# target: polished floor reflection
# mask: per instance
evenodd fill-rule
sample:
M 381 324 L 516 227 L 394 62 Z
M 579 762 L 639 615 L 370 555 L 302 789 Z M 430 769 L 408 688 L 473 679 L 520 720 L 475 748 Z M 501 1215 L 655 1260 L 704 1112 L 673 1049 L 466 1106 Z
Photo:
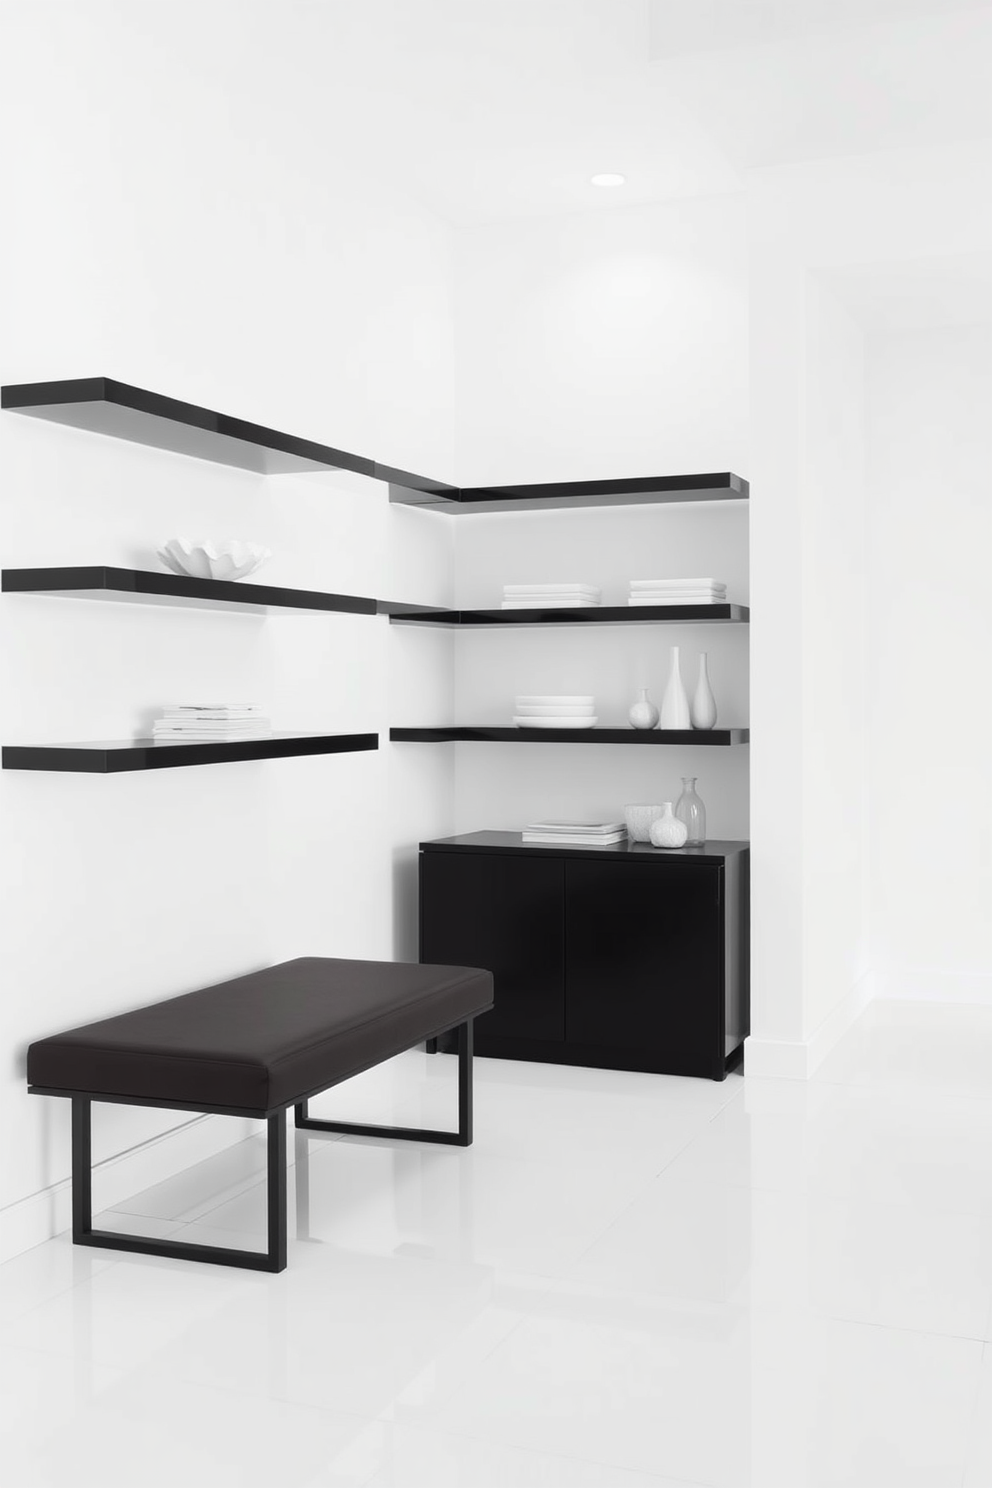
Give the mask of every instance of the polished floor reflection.
M 877 1003 L 807 1085 L 731 1077 L 725 1084 L 478 1060 L 474 1148 L 384 1147 L 366 1139 L 295 1137 L 290 1202 L 295 1221 L 288 1270 L 279 1276 L 72 1248 L 63 1236 L 0 1267 L 0 1481 L 8 1488 L 48 1485 L 317 1488 L 670 1488 L 693 1484 L 766 1488 L 842 1485 L 869 1488 L 973 1488 L 992 1484 L 992 1014 Z M 261 1137 L 123 1202 L 101 1225 L 236 1246 L 263 1244 Z M 454 1060 L 413 1053 L 314 1103 L 314 1113 L 435 1126 L 453 1114 Z

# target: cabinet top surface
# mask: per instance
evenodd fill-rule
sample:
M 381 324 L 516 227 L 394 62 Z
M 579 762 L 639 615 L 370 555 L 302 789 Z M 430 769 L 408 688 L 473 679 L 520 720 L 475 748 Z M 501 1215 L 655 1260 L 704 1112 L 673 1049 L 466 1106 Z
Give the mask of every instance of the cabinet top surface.
M 573 845 L 561 843 L 524 843 L 520 832 L 485 830 L 421 843 L 420 851 L 465 851 L 623 859 L 664 863 L 673 861 L 718 864 L 731 857 L 748 852 L 748 841 L 710 839 L 701 847 L 674 849 L 658 849 L 647 843 L 633 843 L 628 841 L 600 846 Z

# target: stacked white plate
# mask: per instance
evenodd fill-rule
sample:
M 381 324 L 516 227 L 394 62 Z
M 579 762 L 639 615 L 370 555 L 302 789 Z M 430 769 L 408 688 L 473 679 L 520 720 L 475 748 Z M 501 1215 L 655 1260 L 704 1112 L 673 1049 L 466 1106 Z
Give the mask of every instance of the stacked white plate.
M 595 700 L 593 696 L 559 695 L 521 695 L 516 697 L 513 723 L 518 727 L 552 729 L 589 729 L 595 727 L 598 720 L 594 714 Z

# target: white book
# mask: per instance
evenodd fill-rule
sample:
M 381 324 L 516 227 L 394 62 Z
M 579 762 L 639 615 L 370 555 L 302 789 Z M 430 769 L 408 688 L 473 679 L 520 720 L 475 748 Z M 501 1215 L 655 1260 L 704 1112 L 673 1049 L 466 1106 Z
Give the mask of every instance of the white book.
M 702 578 L 690 578 L 656 579 L 652 580 L 634 579 L 629 581 L 630 590 L 700 589 L 707 588 L 721 590 L 726 590 L 726 583 L 709 577 Z
M 608 834 L 624 830 L 624 822 L 613 822 L 607 823 L 593 822 L 559 821 L 558 820 L 528 824 L 523 829 L 528 832 L 560 832 L 599 833 Z
M 201 733 L 194 731 L 185 731 L 181 733 L 166 733 L 158 732 L 153 735 L 153 742 L 193 743 L 198 742 L 210 743 L 239 742 L 272 738 L 272 730 L 257 730 L 235 735 L 221 736 Z
M 153 733 L 158 734 L 166 733 L 180 735 L 191 733 L 220 737 L 232 737 L 247 733 L 254 733 L 262 730 L 271 732 L 271 723 L 267 720 L 259 720 L 251 725 L 239 725 L 235 727 L 200 725 L 179 725 L 157 722 L 153 725 Z
M 257 715 L 261 710 L 260 705 L 254 704 L 216 704 L 184 705 L 165 705 L 166 711 L 199 716 L 205 713 L 211 713 L 227 716 L 233 713 Z
M 543 834 L 522 833 L 522 841 L 534 843 L 596 846 L 611 845 L 626 839 L 627 833 L 623 831 L 604 837 L 599 837 L 594 835 L 572 834 L 561 834 L 557 836 L 551 836 Z
M 259 713 L 251 713 L 224 715 L 208 712 L 197 714 L 192 714 L 175 711 L 166 711 L 160 716 L 163 721 L 194 724 L 203 723 L 247 723 L 256 722 L 263 716 Z
M 601 604 L 601 600 L 580 597 L 570 599 L 554 598 L 556 599 L 512 600 L 503 600 L 501 606 L 502 610 L 529 609 L 538 609 L 588 607 L 596 607 Z
M 708 604 L 723 604 L 727 603 L 725 596 L 706 594 L 697 595 L 661 596 L 631 596 L 627 602 L 629 606 L 637 607 L 656 606 L 686 606 Z
M 594 594 L 601 594 L 601 586 L 593 586 L 580 583 L 554 583 L 550 584 L 505 584 L 502 591 L 506 597 L 520 597 L 536 594 L 571 594 L 575 593 Z

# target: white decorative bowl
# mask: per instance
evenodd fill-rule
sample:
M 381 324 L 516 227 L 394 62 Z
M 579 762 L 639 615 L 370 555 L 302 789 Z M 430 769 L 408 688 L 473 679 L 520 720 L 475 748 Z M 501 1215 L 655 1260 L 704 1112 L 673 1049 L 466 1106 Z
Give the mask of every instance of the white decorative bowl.
M 158 551 L 158 556 L 169 569 L 178 575 L 204 579 L 235 580 L 243 578 L 255 571 L 271 557 L 271 551 L 261 545 L 234 540 L 200 541 L 178 537 L 167 540 Z
M 594 705 L 590 704 L 572 705 L 563 704 L 545 705 L 529 705 L 516 703 L 516 712 L 522 716 L 545 717 L 574 716 L 592 716 L 594 711 Z
M 564 710 L 573 707 L 584 706 L 593 707 L 595 700 L 594 696 L 590 695 L 518 695 L 515 700 L 517 706 L 558 706 Z

